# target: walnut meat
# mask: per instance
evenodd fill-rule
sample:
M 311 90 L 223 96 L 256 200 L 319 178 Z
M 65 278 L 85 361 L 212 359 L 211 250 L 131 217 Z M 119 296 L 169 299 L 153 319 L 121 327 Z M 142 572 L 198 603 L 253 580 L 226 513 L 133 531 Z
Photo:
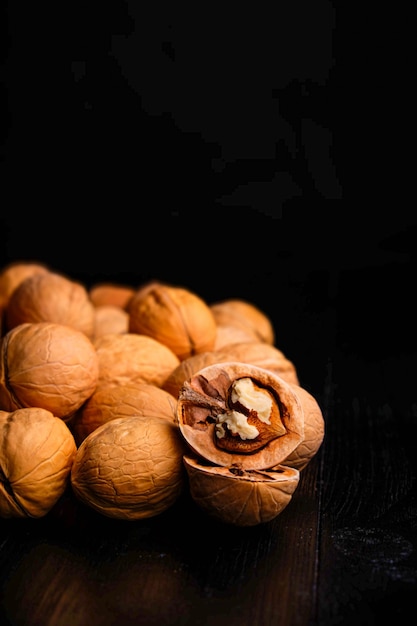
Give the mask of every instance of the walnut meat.
M 176 400 L 171 394 L 156 386 L 148 383 L 136 382 L 118 386 L 114 386 L 105 384 L 98 387 L 92 395 L 79 410 L 71 422 L 71 429 L 78 445 L 92 432 L 101 425 L 116 418 L 138 415 L 146 415 L 150 417 L 164 418 L 172 423 L 176 423 Z
M 183 462 L 184 443 L 177 427 L 166 419 L 146 416 L 132 416 L 119 418 L 105 423 L 85 438 L 79 447 L 71 470 L 71 484 L 75 496 L 86 505 L 105 516 L 118 519 L 136 520 L 153 517 L 165 511 L 175 503 L 183 491 L 185 483 L 185 478 Z
M 282 463 L 287 457 L 304 439 L 304 416 L 300 401 L 292 386 L 271 372 L 252 365 L 228 362 L 209 366 L 202 369 L 185 382 L 180 392 L 177 405 L 177 416 L 179 428 L 191 449 L 198 455 L 216 465 L 227 467 L 233 466 L 245 470 L 266 469 Z
M 281 513 L 291 501 L 293 494 L 299 483 L 299 471 L 294 468 L 278 465 L 267 470 L 245 470 L 234 467 L 221 467 L 208 465 L 196 457 L 185 455 L 184 461 L 189 481 L 190 494 L 195 503 L 206 513 L 211 517 L 223 523 L 246 527 L 269 522 Z
M 21 408 L 34 406 L 44 408 L 64 420 L 68 420 L 92 394 L 97 386 L 99 370 L 97 353 L 92 343 L 85 334 L 69 326 L 47 322 L 22 324 L 9 331 L 3 338 L 1 344 L 0 377 L 0 409 L 11 411 Z
M 6 518 L 41 518 L 50 511 L 67 488 L 73 461 L 76 451 L 75 441 L 67 425 L 59 418 L 43 408 L 31 407 L 19 409 L 13 412 L 0 411 L 0 440 L 2 444 L 0 450 L 0 516 Z
M 202 298 L 185 288 L 161 284 L 154 282 L 137 291 L 130 301 L 128 310 L 130 317 L 129 328 L 130 332 L 150 336 L 171 349 L 177 356 L 181 360 L 198 353 L 213 349 L 216 336 L 216 323 L 210 307 Z
M 67 325 L 86 334 L 89 338 L 93 338 L 95 320 L 94 307 L 89 298 L 87 291 L 83 285 L 55 272 L 34 273 L 19 284 L 10 297 L 5 314 L 6 328 L 9 330 L 22 323 L 51 322 Z

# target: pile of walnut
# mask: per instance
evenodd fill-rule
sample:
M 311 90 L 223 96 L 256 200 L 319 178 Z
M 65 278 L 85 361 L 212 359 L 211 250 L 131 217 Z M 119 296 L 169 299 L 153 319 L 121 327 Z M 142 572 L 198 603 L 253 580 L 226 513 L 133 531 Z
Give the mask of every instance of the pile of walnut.
M 156 281 L 135 287 L 108 283 L 87 287 L 37 262 L 15 262 L 0 270 L 1 361 L 0 373 L 0 517 L 41 517 L 49 513 L 68 489 L 87 506 L 108 517 L 130 520 L 149 518 L 166 511 L 187 488 L 196 505 L 218 521 L 239 526 L 251 526 L 273 520 L 288 504 L 299 483 L 300 473 L 320 448 L 324 435 L 324 421 L 318 402 L 300 385 L 294 364 L 276 347 L 273 327 L 268 317 L 252 303 L 236 299 L 209 304 L 189 289 Z

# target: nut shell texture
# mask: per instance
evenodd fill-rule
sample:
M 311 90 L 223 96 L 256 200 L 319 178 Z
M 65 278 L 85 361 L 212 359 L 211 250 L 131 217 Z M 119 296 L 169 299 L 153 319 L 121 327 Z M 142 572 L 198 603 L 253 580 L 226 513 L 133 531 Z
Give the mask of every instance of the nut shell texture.
M 180 430 L 191 449 L 198 455 L 214 464 L 226 467 L 235 466 L 244 469 L 265 469 L 284 462 L 285 458 L 302 442 L 304 435 L 304 417 L 301 404 L 291 385 L 271 372 L 249 364 L 229 362 L 207 366 L 195 374 L 190 380 L 185 382 L 178 397 L 177 408 L 177 418 Z M 239 441 L 239 437 L 230 437 L 231 446 L 236 442 L 235 450 L 221 449 L 216 433 L 216 423 L 219 415 L 223 415 L 230 407 L 229 396 L 232 383 L 243 378 L 249 378 L 265 389 L 273 400 L 271 424 L 265 428 L 267 437 L 262 439 L 262 433 L 250 443 Z M 285 433 L 278 429 L 278 425 L 283 425 Z M 259 428 L 264 428 L 256 419 Z
M 155 283 L 137 292 L 130 301 L 128 310 L 130 315 L 129 332 L 151 336 L 170 348 L 177 356 L 181 360 L 195 354 L 213 349 L 216 337 L 217 327 L 212 311 L 206 302 L 193 292 L 181 287 L 163 285 Z
M 169 393 L 154 385 L 137 382 L 139 383 L 116 386 L 103 385 L 98 387 L 92 395 L 79 410 L 71 423 L 71 428 L 78 446 L 91 432 L 101 425 L 116 418 L 143 415 L 168 419 L 171 423 L 175 423 L 176 417 L 176 399 Z
M 318 403 L 314 397 L 302 387 L 298 386 L 294 386 L 293 388 L 301 403 L 304 416 L 304 439 L 287 458 L 284 462 L 290 466 L 302 470 L 318 452 L 324 438 L 325 432 L 325 424 L 322 412 Z
M 107 517 L 130 520 L 142 519 L 156 516 L 172 506 L 182 492 L 185 480 L 183 461 L 184 445 L 177 427 L 166 419 L 142 416 L 115 419 L 99 427 L 84 440 L 78 449 L 72 468 L 71 482 L 74 493 L 83 503 Z
M 47 410 L 33 407 L 10 412 L 0 411 L 0 516 L 6 518 L 42 517 L 50 511 L 67 488 L 72 464 L 76 451 L 76 446 L 73 436 L 65 423 Z
M 9 331 L 3 338 L 1 345 L 0 384 L 0 408 L 8 411 L 31 406 L 40 407 L 50 411 L 56 416 L 66 420 L 73 415 L 94 391 L 98 380 L 98 358 L 93 344 L 84 333 L 65 325 L 44 322 L 22 324 Z
M 86 334 L 90 339 L 93 337 L 95 320 L 94 307 L 89 298 L 87 290 L 83 285 L 60 274 L 52 272 L 46 272 L 35 274 L 27 278 L 19 284 L 10 297 L 6 311 L 6 326 L 9 330 L 22 323 L 50 322 L 68 325 Z
M 258 340 L 267 343 L 274 344 L 275 338 L 275 332 L 270 318 L 260 309 L 252 303 L 244 300 L 236 299 L 230 299 L 212 304 L 210 306 L 218 326 L 227 327 L 233 327 L 253 333 Z
M 99 383 L 110 385 L 128 384 L 140 382 L 162 386 L 169 374 L 179 363 L 178 357 L 165 345 L 151 337 L 128 332 L 123 334 L 117 333 L 110 333 L 98 338 L 94 343 L 99 361 Z
M 190 455 L 184 455 L 184 462 L 188 476 L 190 493 L 193 500 L 205 513 L 221 522 L 237 526 L 252 526 L 268 522 L 280 514 L 289 503 L 295 490 L 299 483 L 299 473 L 297 469 L 279 465 L 266 471 L 251 470 L 247 471 L 237 471 L 233 468 L 229 468 L 206 465 Z

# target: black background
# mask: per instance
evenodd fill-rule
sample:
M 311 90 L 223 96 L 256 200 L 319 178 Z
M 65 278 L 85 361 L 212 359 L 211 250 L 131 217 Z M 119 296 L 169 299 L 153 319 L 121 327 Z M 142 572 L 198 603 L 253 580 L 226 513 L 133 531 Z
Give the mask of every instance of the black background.
M 297 365 L 303 384 L 314 392 L 328 374 L 328 355 L 340 355 L 339 386 L 373 386 L 367 369 L 377 364 L 377 386 L 391 382 L 392 399 L 401 410 L 413 414 L 416 342 L 414 293 L 415 277 L 415 220 L 407 184 L 408 159 L 401 145 L 408 113 L 398 89 L 407 70 L 406 43 L 393 44 L 392 32 L 403 17 L 362 12 L 361 19 L 353 19 L 328 1 L 295 3 L 251 9 L 151 7 L 129 1 L 104 3 L 61 3 L 50 6 L 10 2 L 3 11 L 4 25 L 2 77 L 5 107 L 1 157 L 0 265 L 16 260 L 38 260 L 89 285 L 109 280 L 137 286 L 152 277 L 187 286 L 211 302 L 234 296 L 251 300 L 272 316 L 278 345 Z

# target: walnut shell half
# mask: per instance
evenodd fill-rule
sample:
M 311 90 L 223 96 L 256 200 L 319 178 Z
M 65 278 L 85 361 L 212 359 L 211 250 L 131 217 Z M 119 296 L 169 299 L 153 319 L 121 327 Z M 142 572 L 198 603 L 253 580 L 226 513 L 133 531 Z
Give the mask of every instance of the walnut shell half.
M 202 369 L 185 382 L 179 394 L 177 405 L 177 418 L 180 430 L 191 449 L 200 456 L 214 464 L 226 467 L 234 466 L 245 470 L 266 469 L 282 463 L 286 458 L 304 439 L 304 415 L 300 401 L 291 385 L 276 375 L 264 369 L 244 363 L 229 362 L 210 365 Z
M 189 481 L 189 488 L 192 499 L 205 513 L 221 522 L 238 526 L 252 526 L 270 521 L 280 514 L 289 503 L 295 490 L 299 483 L 299 471 L 294 468 L 278 465 L 267 470 L 244 470 L 233 467 L 221 467 L 208 465 L 194 457 L 185 454 L 184 461 Z

